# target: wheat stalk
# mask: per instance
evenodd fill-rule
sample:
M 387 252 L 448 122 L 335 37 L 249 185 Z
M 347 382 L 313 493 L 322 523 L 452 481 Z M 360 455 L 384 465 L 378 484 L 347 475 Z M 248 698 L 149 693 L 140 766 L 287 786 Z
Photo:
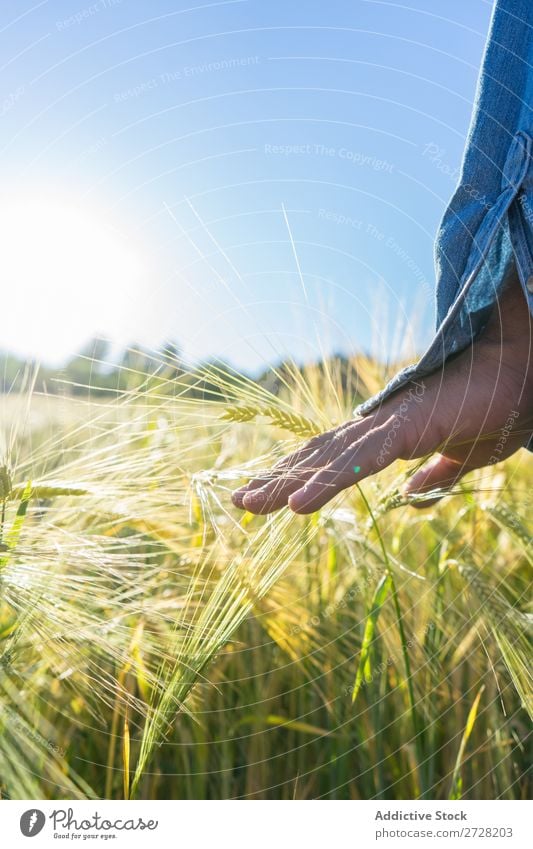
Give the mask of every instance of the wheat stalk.
M 89 490 L 80 486 L 71 486 L 60 484 L 49 483 L 40 485 L 38 484 L 32 485 L 30 494 L 32 498 L 43 499 L 48 499 L 60 496 L 80 496 L 89 494 Z M 25 486 L 15 486 L 10 490 L 9 498 L 14 499 L 21 498 L 25 490 Z M 2 496 L 0 490 L 0 499 Z
M 529 715 L 533 717 L 532 677 L 530 672 L 531 648 L 531 622 L 527 615 L 512 607 L 498 589 L 486 582 L 479 570 L 467 564 L 459 564 L 458 568 L 470 591 L 476 596 L 480 606 L 480 613 L 494 636 L 515 686 Z
M 282 410 L 275 406 L 243 406 L 237 405 L 225 408 L 224 412 L 221 416 L 222 419 L 241 423 L 251 421 L 257 416 L 264 416 L 271 419 L 271 424 L 291 432 L 300 437 L 304 438 L 313 436 L 320 432 L 321 428 L 314 422 L 308 418 L 300 414 L 292 413 Z
M 7 467 L 4 465 L 0 467 L 0 500 L 5 500 L 10 497 L 12 490 L 12 483 L 10 474 Z
M 509 506 L 500 501 L 494 504 L 486 503 L 481 505 L 483 510 L 490 515 L 499 526 L 507 531 L 519 541 L 527 554 L 531 556 L 533 537 L 526 527 L 521 517 L 510 509 Z

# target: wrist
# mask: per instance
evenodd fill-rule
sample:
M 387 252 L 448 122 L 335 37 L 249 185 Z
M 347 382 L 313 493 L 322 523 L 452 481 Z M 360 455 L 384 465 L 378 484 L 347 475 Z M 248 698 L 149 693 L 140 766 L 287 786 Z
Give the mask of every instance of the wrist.
M 533 319 L 530 310 L 515 269 L 513 270 L 500 296 L 496 301 L 483 335 L 490 341 L 499 341 L 506 344 L 514 345 L 519 343 L 529 349 L 533 346 Z
M 514 372 L 522 387 L 521 397 L 524 403 L 524 411 L 529 410 L 533 413 L 533 319 L 529 311 L 529 307 L 517 275 L 513 273 L 496 304 L 483 333 L 479 340 L 481 350 L 479 352 L 483 359 L 492 361 L 498 372 L 503 368 L 507 372 Z

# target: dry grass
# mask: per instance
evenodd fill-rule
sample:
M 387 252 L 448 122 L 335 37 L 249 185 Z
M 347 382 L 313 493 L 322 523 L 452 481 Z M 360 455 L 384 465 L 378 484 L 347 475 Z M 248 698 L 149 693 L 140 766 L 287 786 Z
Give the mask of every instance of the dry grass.
M 409 468 L 400 465 L 352 490 L 313 517 L 297 517 L 286 511 L 267 518 L 238 513 L 228 497 L 236 483 L 267 468 L 302 437 L 348 418 L 356 392 L 369 393 L 380 378 L 376 365 L 358 357 L 347 377 L 334 361 L 325 367 L 274 375 L 282 387 L 278 398 L 243 378 L 213 367 L 205 378 L 219 387 L 218 401 L 190 398 L 190 376 L 170 388 L 161 381 L 101 402 L 38 397 L 2 399 L 3 531 L 0 559 L 0 784 L 4 795 L 14 798 L 156 797 L 161 798 L 410 798 L 516 798 L 528 794 L 524 777 L 531 694 L 530 612 L 527 603 L 532 548 L 528 525 L 528 459 L 520 457 L 468 479 L 448 501 L 424 513 L 413 513 L 398 495 Z

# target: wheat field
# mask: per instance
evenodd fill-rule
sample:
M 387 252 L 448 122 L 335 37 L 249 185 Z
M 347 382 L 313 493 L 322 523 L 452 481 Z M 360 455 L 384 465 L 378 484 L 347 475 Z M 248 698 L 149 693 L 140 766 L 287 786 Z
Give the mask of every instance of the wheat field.
M 151 375 L 118 392 L 51 395 L 28 379 L 26 389 L 0 397 L 0 490 L 2 533 L 0 548 L 0 794 L 11 799 L 159 798 L 164 799 L 430 799 L 527 798 L 532 687 L 531 614 L 527 592 L 531 574 L 531 498 L 526 455 L 468 476 L 446 500 L 415 512 L 400 492 L 414 464 L 401 463 L 351 489 L 316 515 L 303 517 L 284 511 L 267 518 L 239 512 L 230 504 L 231 489 L 266 468 L 306 437 L 350 417 L 355 399 L 374 393 L 388 375 L 373 361 L 355 356 L 346 369 L 337 362 L 271 373 L 276 392 L 217 366 L 175 378 Z

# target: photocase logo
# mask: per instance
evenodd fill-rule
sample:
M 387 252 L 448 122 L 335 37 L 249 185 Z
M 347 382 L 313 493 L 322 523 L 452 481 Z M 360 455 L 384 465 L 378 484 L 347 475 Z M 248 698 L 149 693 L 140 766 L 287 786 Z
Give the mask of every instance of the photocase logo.
M 37 809 L 30 809 L 22 814 L 20 821 L 20 829 L 23 835 L 27 837 L 33 837 L 40 833 L 44 826 L 46 818 L 43 812 Z

